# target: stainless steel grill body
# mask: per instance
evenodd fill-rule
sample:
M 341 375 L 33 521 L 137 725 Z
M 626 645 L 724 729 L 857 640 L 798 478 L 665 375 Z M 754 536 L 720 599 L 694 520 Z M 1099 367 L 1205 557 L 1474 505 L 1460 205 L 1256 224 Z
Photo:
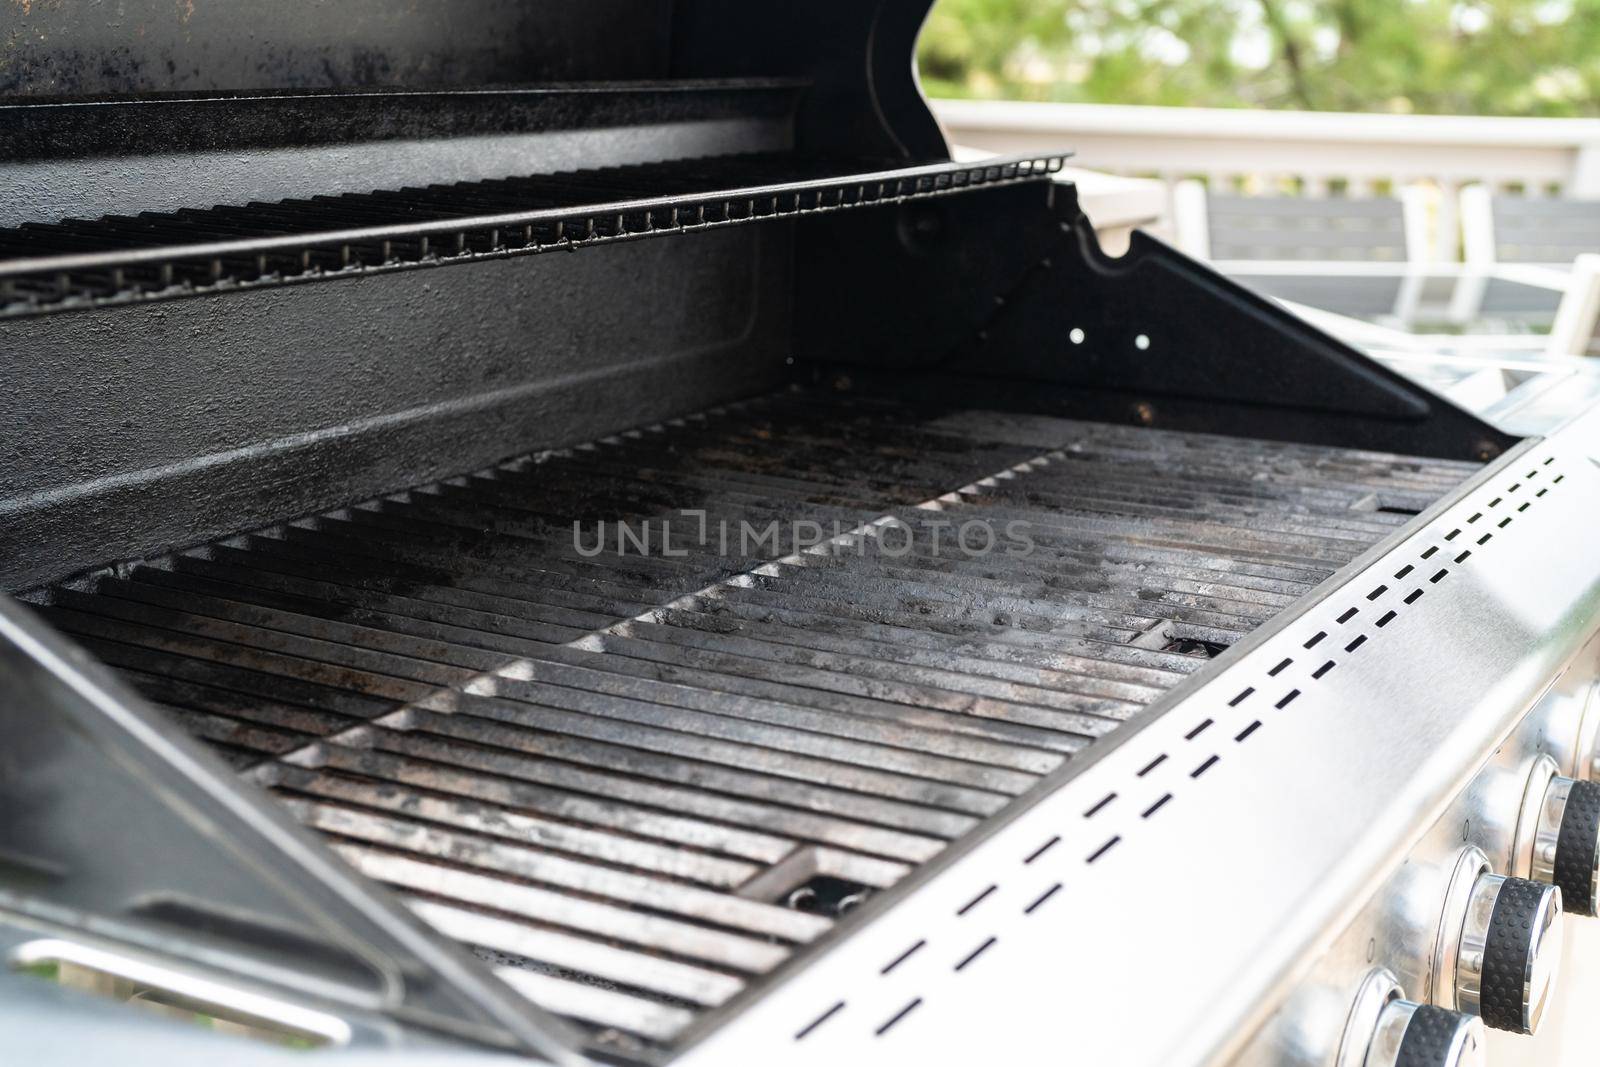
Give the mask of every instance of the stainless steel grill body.
M 1027 1059 L 1054 1040 L 1089 1063 L 1295 1065 L 1360 1062 L 1366 1045 L 1340 1046 L 1364 977 L 1390 967 L 1411 996 L 1451 1005 L 1433 953 L 1457 951 L 1449 892 L 1462 857 L 1474 854 L 1498 872 L 1519 872 L 1517 842 L 1539 809 L 1522 803 L 1529 781 L 1547 782 L 1552 771 L 1590 773 L 1600 715 L 1600 563 L 1580 550 L 1600 484 L 1600 417 L 1593 411 L 1546 440 L 1533 441 L 1477 475 L 1390 541 L 1242 642 L 1237 657 L 1196 678 L 1194 687 L 1072 761 L 1073 775 L 1005 822 L 919 871 L 916 892 L 898 906 L 877 910 L 788 981 L 708 1033 L 694 1054 L 713 1064 L 758 1053 L 798 1065 L 869 1052 L 886 1059 L 968 1061 L 986 1056 Z M 1537 1037 L 1490 1032 L 1491 1064 L 1584 1063 L 1592 1046 L 1585 998 L 1573 999 L 1596 943 L 1594 928 L 1570 913 L 1565 987 Z M 1074 968 L 1062 959 L 1068 945 L 1096 965 Z

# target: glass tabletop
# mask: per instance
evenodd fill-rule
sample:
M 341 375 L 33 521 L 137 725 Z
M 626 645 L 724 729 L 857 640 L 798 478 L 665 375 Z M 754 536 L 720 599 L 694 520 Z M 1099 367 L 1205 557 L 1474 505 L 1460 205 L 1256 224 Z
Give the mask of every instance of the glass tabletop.
M 1452 265 L 1413 267 L 1401 264 L 1242 264 L 1226 273 L 1246 286 L 1269 296 L 1411 333 L 1508 336 L 1549 334 L 1562 296 L 1563 273 L 1550 268 L 1528 277 L 1514 271 L 1476 271 Z
M 1600 400 L 1600 359 L 1551 355 L 1545 350 L 1565 288 L 1566 272 L 1553 268 L 1476 268 L 1447 264 L 1420 266 L 1396 263 L 1239 263 L 1216 265 L 1236 281 L 1283 304 L 1297 314 L 1422 385 L 1514 434 L 1542 434 Z

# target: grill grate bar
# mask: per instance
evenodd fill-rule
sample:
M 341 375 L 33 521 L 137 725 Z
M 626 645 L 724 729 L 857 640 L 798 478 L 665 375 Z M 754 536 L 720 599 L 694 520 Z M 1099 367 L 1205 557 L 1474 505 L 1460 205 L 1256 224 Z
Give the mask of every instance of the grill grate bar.
M 705 689 L 623 677 L 581 665 L 589 657 L 580 657 L 572 664 L 558 663 L 544 646 L 526 640 L 497 641 L 497 636 L 477 630 L 420 623 L 407 617 L 363 613 L 362 619 L 372 630 L 404 636 L 422 626 L 426 637 L 461 642 L 470 651 L 479 642 L 498 645 L 497 651 L 524 653 L 515 660 L 537 671 L 538 676 L 561 686 L 707 712 L 737 720 L 752 720 L 838 738 L 847 738 L 960 760 L 963 766 L 947 766 L 944 774 L 925 768 L 922 775 L 1013 792 L 1023 787 L 1018 780 L 964 766 L 975 761 L 1037 772 L 1047 769 L 1035 755 L 1018 754 L 1013 745 L 991 745 L 969 738 L 959 740 L 948 733 L 949 725 L 910 709 L 895 709 L 893 723 L 879 723 L 878 717 L 815 711 L 793 704 L 759 701 Z M 305 609 L 321 613 L 339 610 L 334 603 L 302 598 L 282 598 L 244 586 L 190 578 L 181 571 L 200 561 L 179 557 L 179 572 L 147 567 L 134 568 L 131 582 L 103 582 L 101 592 L 117 592 L 127 585 L 149 582 L 164 596 L 168 586 L 205 594 L 185 601 L 196 611 L 232 611 L 234 599 L 248 609 L 260 604 L 281 605 L 282 610 L 256 617 L 289 630 L 314 620 L 296 617 Z M 875 749 L 871 754 L 870 765 L 898 756 Z M 718 725 L 702 719 L 700 728 L 719 729 Z M 334 597 L 342 590 L 327 586 Z
M 443 829 L 416 819 L 399 819 L 333 804 L 306 801 L 286 796 L 283 802 L 309 826 L 336 835 L 562 889 L 578 895 L 610 901 L 643 912 L 671 915 L 713 924 L 751 936 L 803 943 L 825 932 L 829 923 L 820 917 L 695 886 L 570 859 L 545 851 L 504 843 L 473 834 Z
M 680 783 L 655 780 L 620 767 L 563 760 L 547 754 L 539 737 L 524 738 L 522 730 L 459 720 L 454 717 L 414 711 L 410 731 L 392 727 L 373 734 L 369 742 L 376 748 L 547 785 L 591 797 L 609 797 L 623 802 L 744 830 L 814 842 L 871 856 L 914 863 L 928 859 L 944 846 L 940 838 L 868 823 L 833 813 L 794 808 L 763 799 L 724 794 Z
M 904 747 L 864 742 L 825 732 L 813 732 L 783 724 L 751 721 L 678 707 L 673 709 L 608 693 L 499 678 L 493 683 L 497 694 L 538 707 L 540 727 L 555 730 L 567 718 L 574 719 L 572 733 L 584 729 L 581 719 L 616 721 L 616 736 L 637 747 L 666 752 L 685 744 L 699 759 L 758 769 L 821 783 L 837 778 L 856 791 L 889 795 L 976 814 L 991 814 L 1005 795 L 1020 792 L 1033 782 L 1033 777 L 983 767 L 966 760 L 932 756 Z M 786 755 L 791 754 L 816 757 L 802 762 Z M 679 735 L 694 739 L 689 746 Z
M 1008 609 L 1049 617 L 1057 605 L 1101 609 L 1106 619 L 1131 620 L 1132 629 L 1144 629 L 1149 623 L 1138 621 L 1166 604 L 1193 609 L 1190 613 L 1217 616 L 1215 625 L 1229 625 L 1231 615 L 1258 622 L 1273 611 L 1264 607 L 1257 611 L 1255 605 L 1174 594 L 1157 601 L 1149 598 L 1150 585 L 1128 587 L 1134 591 L 1124 592 L 1103 583 L 1075 589 L 1046 579 L 1020 583 L 1003 574 L 994 574 L 992 568 L 954 565 L 946 571 L 902 565 L 899 559 L 884 560 L 878 551 L 869 550 L 862 559 L 809 561 L 803 569 L 785 570 L 783 575 L 798 583 L 834 587 L 858 582 L 900 600 L 909 600 L 919 605 L 935 602 L 966 605 L 980 598 Z M 963 522 L 970 517 L 993 522 L 993 511 L 957 515 Z
M 1018 791 L 1032 778 L 992 773 L 997 768 L 1038 771 L 1054 766 L 1056 761 L 1043 752 L 1018 754 L 1016 745 L 993 744 L 967 736 L 952 736 L 949 718 L 919 714 L 917 709 L 889 706 L 887 723 L 867 714 L 844 714 L 776 701 L 758 700 L 699 686 L 677 684 L 650 677 L 636 677 L 595 669 L 591 655 L 563 650 L 552 650 L 520 662 L 514 681 L 496 679 L 496 684 L 546 684 L 604 697 L 624 698 L 670 709 L 708 713 L 730 721 L 721 725 L 708 721 L 705 728 L 736 730 L 741 723 L 778 725 L 826 737 L 869 741 L 881 746 L 947 757 L 947 761 L 938 764 L 951 778 L 987 789 Z M 923 777 L 941 777 L 930 772 Z
M 615 626 L 595 642 L 597 646 L 613 652 L 648 647 L 654 657 L 673 657 L 678 651 L 708 653 L 725 661 L 730 657 L 796 667 L 815 683 L 846 692 L 860 692 L 909 703 L 955 711 L 973 697 L 1002 701 L 1041 712 L 1095 713 L 1156 696 L 1160 691 L 1152 686 L 1126 692 L 1119 698 L 1086 696 L 1072 691 L 1011 682 L 962 672 L 956 665 L 933 667 L 876 659 L 868 646 L 848 654 L 817 651 L 799 644 L 780 644 L 691 628 L 688 612 L 662 611 L 660 624 L 632 621 Z M 830 672 L 844 676 L 825 681 L 821 676 Z
M 393 886 L 562 927 L 593 932 L 604 938 L 746 974 L 766 973 L 789 955 L 787 947 L 762 939 L 726 932 L 572 894 L 337 839 L 333 848 L 364 874 Z
M 706 597 L 705 607 L 675 608 L 661 612 L 661 621 L 674 628 L 715 632 L 733 629 L 760 642 L 781 647 L 792 646 L 886 664 L 904 663 L 915 669 L 950 671 L 970 677 L 1012 682 L 1044 689 L 1146 702 L 1174 683 L 1170 671 L 1081 658 L 1040 655 L 1008 660 L 961 654 L 942 641 L 925 650 L 916 647 L 914 639 L 902 645 L 885 635 L 860 632 L 847 637 L 835 637 L 780 622 L 769 622 L 762 616 L 731 623 L 718 598 Z M 644 628 L 638 624 L 628 624 L 618 632 L 633 633 Z
M 532 960 L 545 961 L 551 965 L 709 1007 L 724 1003 L 743 987 L 743 982 L 731 975 L 662 958 L 642 952 L 619 949 L 606 944 L 423 899 L 413 899 L 409 905 L 424 920 L 445 935 L 461 941 Z
M 1102 678 L 1166 687 L 1196 668 L 1189 658 L 1116 643 L 1133 639 L 1136 630 L 1112 631 L 1078 639 L 1059 631 L 1050 634 L 1006 631 L 994 624 L 989 632 L 954 633 L 928 629 L 925 616 L 915 618 L 897 613 L 852 611 L 849 605 L 796 596 L 776 596 L 756 586 L 728 586 L 691 601 L 692 610 L 753 623 L 765 623 L 786 640 L 804 642 L 834 638 L 895 646 L 904 649 L 934 648 L 981 663 L 1030 665 L 1057 671 L 1074 671 Z
M 392 779 L 376 779 L 286 767 L 276 777 L 276 787 L 318 800 L 357 805 L 411 820 L 419 819 L 537 846 L 555 853 L 657 874 L 714 888 L 735 889 L 764 869 L 756 863 L 689 851 L 532 815 L 498 804 L 486 804 L 476 798 L 449 797 L 402 787 Z
M 1078 743 L 1048 731 L 977 718 L 966 714 L 842 694 L 827 690 L 790 685 L 765 677 L 715 671 L 700 665 L 680 665 L 611 655 L 597 662 L 591 650 L 560 648 L 543 651 L 538 662 L 555 662 L 597 669 L 613 679 L 605 685 L 626 686 L 669 684 L 726 708 L 742 709 L 749 700 L 766 702 L 779 708 L 802 708 L 800 715 L 815 712 L 861 721 L 867 729 L 886 722 L 893 731 L 934 731 L 951 736 L 968 758 L 1003 764 L 1009 759 L 1032 760 L 1039 754 L 1025 750 L 1074 751 Z M 1051 767 L 1060 761 L 1049 756 Z M 527 669 L 538 670 L 537 662 Z
M 635 742 L 601 741 L 554 731 L 558 720 L 552 709 L 518 706 L 510 702 L 447 694 L 443 699 L 458 699 L 462 709 L 453 715 L 412 710 L 430 729 L 576 765 L 618 770 L 632 777 L 742 797 L 791 808 L 951 839 L 973 828 L 979 814 L 988 814 L 1002 806 L 1001 798 L 994 798 L 985 811 L 964 814 L 944 808 L 958 790 L 937 786 L 918 788 L 913 781 L 890 784 L 886 775 L 869 775 L 857 769 L 828 767 L 826 778 L 781 775 L 768 768 L 744 769 L 755 765 L 756 750 L 744 749 L 745 761 L 710 762 L 718 754 L 709 740 L 697 751 L 690 734 L 676 744 L 660 743 L 658 750 L 647 749 L 639 731 L 605 731 L 603 721 L 588 733 L 604 733 Z M 579 729 L 577 715 L 559 723 Z M 904 794 L 904 799 L 883 796 L 890 791 Z M 804 765 L 790 761 L 790 769 Z
M 682 857 L 674 861 L 686 868 L 697 866 L 699 854 L 732 858 L 763 868 L 777 863 L 797 848 L 799 839 L 755 831 L 672 812 L 596 791 L 560 786 L 537 779 L 538 765 L 495 753 L 475 763 L 472 750 L 422 742 L 407 745 L 394 741 L 382 749 L 325 744 L 318 749 L 317 769 L 357 778 L 457 796 L 548 819 L 567 828 L 564 833 L 600 832 L 603 843 L 616 835 L 671 847 Z M 278 763 L 266 777 L 271 782 L 289 781 L 302 770 Z M 884 877 L 905 872 L 900 865 L 884 864 Z M 582 836 L 564 851 L 582 852 Z M 622 853 L 607 853 L 613 862 L 623 863 Z M 667 863 L 657 857 L 655 867 Z
M 978 696 L 849 673 L 856 664 L 835 659 L 830 665 L 814 666 L 634 639 L 625 634 L 609 634 L 594 639 L 588 650 L 607 654 L 607 659 L 630 658 L 646 662 L 652 670 L 677 669 L 690 676 L 698 673 L 711 676 L 758 676 L 794 690 L 819 690 L 834 696 L 912 706 L 1017 725 L 1030 726 L 1081 739 L 1100 736 L 1113 730 L 1120 720 L 1113 717 L 1030 705 L 1003 698 Z M 1131 712 L 1133 706 L 1060 694 L 1057 703 L 1078 703 L 1109 712 L 1121 709 Z
M 534 586 L 510 576 L 499 579 L 468 573 L 449 575 L 437 569 L 427 570 L 346 552 L 330 538 L 303 543 L 265 534 L 242 539 L 239 547 L 249 550 L 231 559 L 266 570 L 297 575 L 381 593 L 392 593 L 444 607 L 450 612 L 463 608 L 530 622 L 586 632 L 616 617 L 649 606 L 644 603 L 614 600 L 596 592 L 561 590 Z M 223 559 L 227 546 L 214 546 L 203 550 Z
M 516 966 L 502 966 L 494 969 L 501 978 L 525 996 L 552 1011 L 607 1027 L 618 1028 L 655 1041 L 667 1041 L 682 1031 L 693 1019 L 692 1014 L 684 1010 L 644 1000 L 588 983 L 569 980 Z

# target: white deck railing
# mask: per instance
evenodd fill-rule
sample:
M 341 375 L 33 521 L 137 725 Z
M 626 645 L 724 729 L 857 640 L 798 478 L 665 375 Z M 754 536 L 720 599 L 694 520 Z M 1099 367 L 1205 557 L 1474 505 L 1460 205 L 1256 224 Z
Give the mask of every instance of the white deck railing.
M 934 109 L 953 142 L 995 152 L 1022 152 L 1067 147 L 1076 150 L 1075 165 L 1108 173 L 1155 177 L 1172 186 L 1184 178 L 1203 178 L 1211 189 L 1263 194 L 1363 196 L 1416 184 L 1428 189 L 1435 205 L 1434 231 L 1454 235 L 1459 191 L 1470 183 L 1523 194 L 1600 198 L 1600 119 L 1546 119 L 1297 112 L 953 100 L 935 100 Z M 1455 241 L 1438 242 L 1452 259 Z

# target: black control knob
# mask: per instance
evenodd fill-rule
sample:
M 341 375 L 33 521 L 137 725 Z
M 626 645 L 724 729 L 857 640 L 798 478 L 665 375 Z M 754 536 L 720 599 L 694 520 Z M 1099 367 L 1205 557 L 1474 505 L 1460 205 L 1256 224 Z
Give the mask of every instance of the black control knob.
M 1530 873 L 1534 880 L 1550 883 L 1560 888 L 1565 910 L 1593 917 L 1600 909 L 1600 783 L 1557 776 L 1551 779 L 1543 795 L 1533 840 Z
M 1333 1067 L 1483 1067 L 1486 1055 L 1486 1036 L 1482 1019 L 1464 1013 L 1406 1000 L 1394 973 L 1379 967 L 1365 976 L 1352 1002 Z
M 1554 990 L 1562 949 L 1562 894 L 1558 888 L 1528 880 L 1483 873 L 1473 883 L 1456 953 L 1455 998 L 1458 1009 L 1479 1015 L 1488 1027 L 1521 1033 L 1535 1032 Z
M 1396 999 L 1390 1001 L 1384 1008 L 1362 1067 L 1484 1067 L 1487 1063 L 1487 1043 L 1483 1023 L 1478 1018 L 1447 1009 Z

